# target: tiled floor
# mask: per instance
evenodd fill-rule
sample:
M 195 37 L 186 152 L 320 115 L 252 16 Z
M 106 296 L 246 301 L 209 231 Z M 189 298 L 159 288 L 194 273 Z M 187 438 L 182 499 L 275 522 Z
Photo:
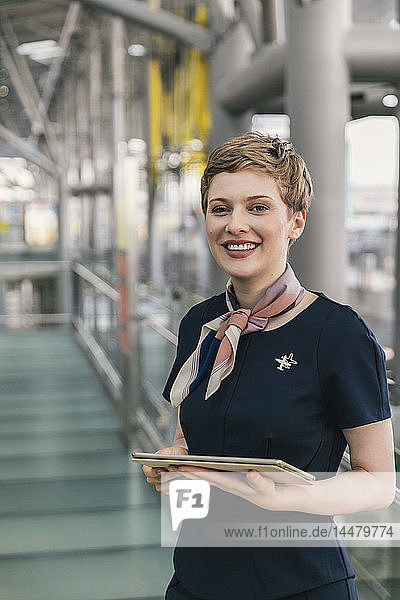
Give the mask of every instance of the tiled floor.
M 8 600 L 99 600 L 160 599 L 171 574 L 171 549 L 160 548 L 159 497 L 146 483 L 141 473 L 130 462 L 119 437 L 118 423 L 108 399 L 68 328 L 22 332 L 2 332 L 0 339 L 0 598 Z

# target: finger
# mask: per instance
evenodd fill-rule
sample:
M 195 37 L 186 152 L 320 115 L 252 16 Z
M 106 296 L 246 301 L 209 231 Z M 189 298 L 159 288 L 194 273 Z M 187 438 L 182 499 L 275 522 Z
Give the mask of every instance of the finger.
M 161 492 L 167 495 L 169 495 L 169 482 L 166 482 L 161 484 L 160 489 Z
M 273 488 L 275 484 L 271 478 L 264 476 L 260 473 L 254 470 L 247 471 L 246 477 L 247 483 L 254 489 L 258 491 L 263 490 L 269 489 Z
M 149 484 L 155 484 L 160 482 L 161 480 L 162 479 L 158 476 L 159 477 L 150 477 L 150 476 L 146 478 L 146 479 Z
M 164 469 L 160 467 L 151 467 L 144 465 L 142 468 L 145 475 L 148 476 L 153 476 L 153 477 L 160 474 Z
M 149 476 L 146 478 L 148 483 L 151 484 L 161 483 L 161 481 L 169 481 L 178 477 L 179 477 L 179 473 L 173 472 L 164 472 L 166 473 L 162 473 L 162 475 L 158 475 L 153 477 Z
M 178 467 L 177 467 L 179 471 L 184 472 L 184 471 L 193 472 L 215 472 L 212 470 L 201 467 L 192 466 L 188 465 L 183 465 Z

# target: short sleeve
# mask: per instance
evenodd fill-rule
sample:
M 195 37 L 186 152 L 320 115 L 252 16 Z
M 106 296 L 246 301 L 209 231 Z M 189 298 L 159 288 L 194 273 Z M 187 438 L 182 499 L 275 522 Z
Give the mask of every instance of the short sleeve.
M 370 329 L 360 316 L 349 307 L 343 306 L 333 310 L 326 320 L 321 332 L 318 347 L 318 368 L 321 387 L 328 413 L 340 429 L 355 427 L 383 420 L 391 416 L 389 401 L 384 352 Z
M 200 335 L 202 323 L 202 315 L 204 307 L 204 303 L 192 307 L 181 320 L 178 330 L 178 341 L 175 359 L 165 385 L 162 395 L 164 399 L 170 402 L 170 393 L 175 379 L 184 363 L 196 347 L 197 341 Z

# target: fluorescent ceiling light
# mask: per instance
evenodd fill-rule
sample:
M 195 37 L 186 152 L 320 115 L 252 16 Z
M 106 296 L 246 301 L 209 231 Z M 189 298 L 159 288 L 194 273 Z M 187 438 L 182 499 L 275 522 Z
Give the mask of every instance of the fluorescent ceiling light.
M 387 94 L 382 98 L 382 102 L 384 106 L 392 108 L 396 107 L 398 104 L 398 98 L 396 95 L 392 94 Z
M 17 49 L 18 54 L 29 56 L 33 60 L 40 63 L 48 65 L 55 57 L 59 56 L 61 49 L 54 40 L 40 40 L 42 41 L 30 42 L 21 44 Z
M 141 44 L 133 44 L 128 47 L 128 54 L 132 56 L 139 57 L 143 57 L 146 53 L 146 48 Z

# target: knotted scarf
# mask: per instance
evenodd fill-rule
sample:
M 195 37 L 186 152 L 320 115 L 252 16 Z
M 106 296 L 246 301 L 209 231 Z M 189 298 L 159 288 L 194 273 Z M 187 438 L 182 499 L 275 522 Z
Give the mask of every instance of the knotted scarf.
M 268 288 L 259 302 L 252 308 L 241 308 L 238 303 L 231 280 L 227 282 L 225 296 L 228 312 L 203 325 L 197 347 L 182 366 L 173 384 L 170 395 L 171 403 L 175 408 L 191 393 L 209 373 L 209 379 L 205 396 L 206 400 L 217 391 L 221 383 L 233 370 L 240 336 L 255 332 L 264 330 L 268 323 L 269 318 L 283 314 L 298 304 L 304 296 L 305 291 L 297 279 L 291 267 L 287 264 L 284 273 Z

